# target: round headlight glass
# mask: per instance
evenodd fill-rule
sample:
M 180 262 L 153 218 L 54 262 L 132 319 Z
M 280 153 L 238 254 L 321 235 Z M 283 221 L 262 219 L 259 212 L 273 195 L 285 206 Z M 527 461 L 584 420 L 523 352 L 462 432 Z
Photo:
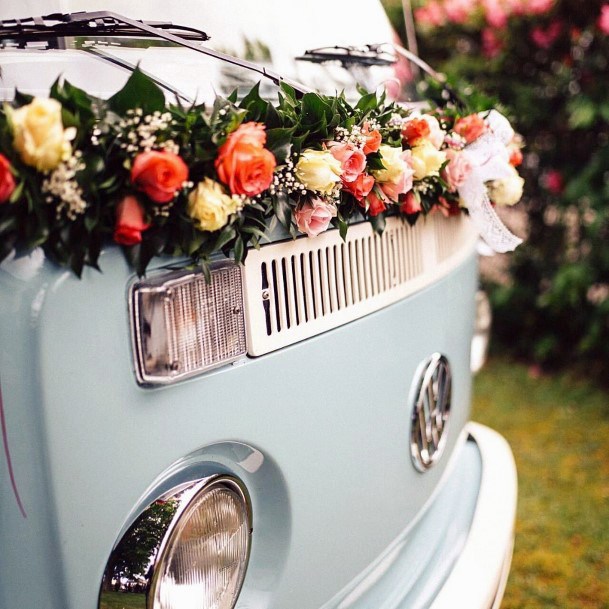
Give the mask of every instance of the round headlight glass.
M 240 485 L 231 478 L 219 478 L 197 490 L 175 519 L 163 540 L 155 565 L 148 600 L 148 609 L 232 609 L 239 594 L 245 574 L 249 555 L 251 522 L 248 502 Z

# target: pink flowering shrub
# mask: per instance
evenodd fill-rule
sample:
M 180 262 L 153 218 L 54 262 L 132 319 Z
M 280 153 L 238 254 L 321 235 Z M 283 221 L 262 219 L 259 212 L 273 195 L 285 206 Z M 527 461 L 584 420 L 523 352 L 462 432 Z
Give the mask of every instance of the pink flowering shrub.
M 524 202 L 529 215 L 529 237 L 510 259 L 511 281 L 492 290 L 495 313 L 495 335 L 509 350 L 545 365 L 584 363 L 588 371 L 594 367 L 609 377 L 609 173 L 609 0 L 413 0 L 420 55 L 433 67 L 447 74 L 454 82 L 467 81 L 474 96 L 482 91 L 499 99 L 508 109 L 514 128 L 525 137 L 526 147 L 512 156 L 526 182 Z M 456 164 L 445 177 L 451 185 L 459 178 Z M 387 5 L 400 4 L 397 0 L 385 0 Z M 436 95 L 430 87 L 426 95 Z

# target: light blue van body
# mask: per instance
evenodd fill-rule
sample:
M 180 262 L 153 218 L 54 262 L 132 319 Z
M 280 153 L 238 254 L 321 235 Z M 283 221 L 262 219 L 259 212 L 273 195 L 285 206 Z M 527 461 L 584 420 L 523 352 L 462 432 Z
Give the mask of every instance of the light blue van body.
M 383 607 L 417 609 L 429 606 L 465 542 L 475 508 L 482 466 L 476 443 L 463 441 L 463 428 L 469 416 L 471 385 L 469 349 L 473 326 L 476 261 L 474 251 L 448 275 L 404 300 L 328 332 L 257 358 L 247 358 L 169 387 L 145 388 L 135 382 L 127 294 L 134 277 L 118 248 L 109 248 L 101 257 L 102 273 L 86 268 L 82 279 L 48 262 L 5 263 L 0 271 L 0 368 L 3 450 L 0 460 L 0 608 L 5 609 L 97 609 L 102 573 L 114 544 L 140 510 L 177 482 L 216 473 L 230 473 L 241 480 L 250 493 L 254 521 L 250 562 L 236 608 L 245 609 L 372 609 Z M 447 356 L 453 371 L 452 409 L 445 455 L 425 474 L 415 470 L 410 455 L 411 384 L 419 363 L 436 351 Z

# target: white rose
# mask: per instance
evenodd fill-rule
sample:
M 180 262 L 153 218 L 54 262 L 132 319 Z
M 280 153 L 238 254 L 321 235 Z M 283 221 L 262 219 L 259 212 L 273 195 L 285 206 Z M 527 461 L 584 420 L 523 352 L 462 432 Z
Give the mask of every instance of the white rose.
M 412 148 L 412 163 L 414 170 L 414 179 L 420 180 L 431 175 L 437 175 L 440 169 L 447 159 L 445 152 L 436 149 L 431 142 L 426 140 L 419 145 Z
M 502 206 L 508 206 L 515 205 L 522 198 L 524 183 L 524 179 L 520 177 L 516 169 L 510 166 L 510 176 L 498 180 L 494 180 L 487 183 L 488 192 L 490 200 L 497 205 Z
M 404 159 L 404 151 L 399 147 L 395 147 L 383 144 L 379 149 L 385 169 L 379 170 L 375 170 L 371 172 L 379 183 L 396 183 L 402 179 L 402 177 L 409 167 Z
M 216 231 L 223 227 L 227 224 L 229 215 L 237 211 L 237 204 L 236 200 L 227 194 L 219 183 L 209 178 L 204 178 L 188 196 L 188 202 L 187 211 L 190 217 L 193 218 L 198 229 L 202 231 Z
M 71 147 L 70 142 L 76 135 L 76 128 L 64 129 L 61 116 L 61 105 L 56 99 L 34 98 L 31 103 L 15 110 L 10 109 L 8 113 L 14 136 L 13 144 L 25 164 L 32 166 L 42 172 L 47 172 L 56 168 L 62 160 L 66 160 L 71 155 Z
M 324 194 L 330 194 L 340 180 L 342 170 L 340 161 L 335 158 L 329 150 L 318 150 L 306 149 L 301 155 L 299 160 L 295 168 L 295 174 L 298 179 L 307 189 Z

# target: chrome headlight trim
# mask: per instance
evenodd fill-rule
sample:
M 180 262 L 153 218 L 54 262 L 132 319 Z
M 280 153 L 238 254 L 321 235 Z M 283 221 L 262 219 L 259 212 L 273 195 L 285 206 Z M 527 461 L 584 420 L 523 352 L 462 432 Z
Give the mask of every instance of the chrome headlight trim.
M 181 484 L 174 487 L 151 503 L 142 511 L 115 545 L 107 562 L 101 584 L 98 608 L 104 606 L 106 594 L 114 592 L 111 587 L 116 587 L 116 565 L 125 554 L 131 554 L 140 549 L 150 556 L 149 566 L 144 574 L 119 575 L 119 584 L 123 609 L 135 609 L 141 607 L 144 596 L 147 609 L 157 609 L 160 605 L 155 602 L 155 596 L 162 582 L 164 561 L 168 558 L 168 554 L 180 533 L 180 526 L 197 508 L 202 498 L 218 489 L 228 490 L 238 499 L 246 514 L 248 532 L 246 546 L 240 566 L 234 592 L 233 606 L 239 596 L 247 569 L 251 550 L 252 522 L 252 512 L 250 498 L 246 488 L 241 481 L 234 477 L 225 475 L 217 475 Z M 159 522 L 158 507 L 173 504 L 173 508 L 167 512 L 169 516 L 165 518 L 156 531 L 157 542 L 151 547 L 134 548 L 134 540 L 138 540 L 142 537 L 132 533 L 142 522 L 151 521 Z
M 410 444 L 412 461 L 416 469 L 421 472 L 425 472 L 439 460 L 444 450 L 447 439 L 446 428 L 449 418 L 451 405 L 452 375 L 448 359 L 440 353 L 434 353 L 430 358 L 422 362 L 415 374 L 413 382 Z

